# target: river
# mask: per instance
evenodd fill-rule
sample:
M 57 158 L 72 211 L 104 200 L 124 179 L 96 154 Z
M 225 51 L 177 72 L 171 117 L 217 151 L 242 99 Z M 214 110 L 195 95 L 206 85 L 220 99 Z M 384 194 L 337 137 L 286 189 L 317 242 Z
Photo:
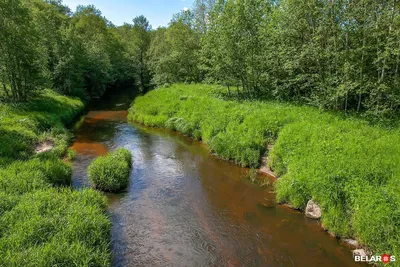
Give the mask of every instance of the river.
M 325 232 L 316 221 L 307 218 L 301 213 L 276 204 L 272 186 L 262 187 L 253 184 L 246 178 L 249 170 L 219 159 L 212 155 L 203 144 L 176 133 L 165 130 L 148 128 L 126 122 L 127 109 L 134 96 L 127 93 L 108 94 L 104 99 L 90 105 L 89 111 L 74 127 L 75 140 L 72 147 L 77 151 L 77 157 L 73 167 L 73 184 L 76 189 L 91 185 L 87 178 L 86 170 L 91 160 L 112 150 L 123 147 L 132 151 L 134 161 L 130 179 L 130 184 L 126 192 L 115 194 L 108 194 L 110 215 L 113 224 L 112 233 L 112 247 L 114 255 L 114 266 L 325 266 L 359 266 L 352 258 L 350 248 Z

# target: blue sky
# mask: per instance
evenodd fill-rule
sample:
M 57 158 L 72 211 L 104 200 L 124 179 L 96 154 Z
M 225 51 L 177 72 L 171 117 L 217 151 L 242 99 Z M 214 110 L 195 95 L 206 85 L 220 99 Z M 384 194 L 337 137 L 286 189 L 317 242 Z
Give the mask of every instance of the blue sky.
M 144 15 L 150 22 L 154 28 L 161 26 L 167 26 L 172 17 L 173 14 L 179 12 L 185 8 L 189 8 L 193 5 L 193 0 L 63 0 L 64 4 L 70 7 L 72 11 L 75 11 L 77 5 L 87 5 L 92 4 L 96 6 L 108 20 L 112 21 L 116 26 L 122 25 L 124 22 L 131 23 L 133 18 L 140 15 Z

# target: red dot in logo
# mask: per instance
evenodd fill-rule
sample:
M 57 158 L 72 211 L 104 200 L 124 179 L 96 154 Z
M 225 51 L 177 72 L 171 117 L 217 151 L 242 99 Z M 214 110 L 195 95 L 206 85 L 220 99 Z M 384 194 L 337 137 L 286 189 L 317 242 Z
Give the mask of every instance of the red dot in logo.
M 382 262 L 386 264 L 390 262 L 390 255 L 388 254 L 382 254 L 381 258 L 382 256 Z

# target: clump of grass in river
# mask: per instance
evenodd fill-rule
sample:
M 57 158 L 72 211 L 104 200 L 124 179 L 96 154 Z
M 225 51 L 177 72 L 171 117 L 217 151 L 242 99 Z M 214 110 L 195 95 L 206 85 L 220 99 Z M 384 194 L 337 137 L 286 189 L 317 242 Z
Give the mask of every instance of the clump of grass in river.
M 176 84 L 166 88 L 160 88 L 136 99 L 129 111 L 129 119 L 150 126 L 162 127 L 178 131 L 204 142 L 210 147 L 211 151 L 223 159 L 232 160 L 243 166 L 257 167 L 268 143 L 276 143 L 269 155 L 271 168 L 281 177 L 275 184 L 278 202 L 287 202 L 297 208 L 304 209 L 308 200 L 313 199 L 321 205 L 323 212 L 322 221 L 327 228 L 338 236 L 355 238 L 368 247 L 375 253 L 390 253 L 394 255 L 400 254 L 400 127 L 393 128 L 371 123 L 359 117 L 330 112 L 324 112 L 312 107 L 295 105 L 286 103 L 259 101 L 233 101 L 224 98 L 225 88 L 201 84 L 191 85 Z
M 88 168 L 88 174 L 89 178 L 96 188 L 105 191 L 112 192 L 116 192 L 122 189 L 126 188 L 129 182 L 129 177 L 132 164 L 132 158 L 131 154 L 128 150 L 124 149 L 119 149 L 115 151 L 104 156 L 100 156 L 93 161 Z

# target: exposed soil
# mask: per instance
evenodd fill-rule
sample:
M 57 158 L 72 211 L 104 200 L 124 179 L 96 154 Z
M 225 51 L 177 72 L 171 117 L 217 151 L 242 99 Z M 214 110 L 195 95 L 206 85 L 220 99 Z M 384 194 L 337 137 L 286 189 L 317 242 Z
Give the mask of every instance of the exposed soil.
M 35 153 L 37 154 L 45 152 L 50 150 L 53 149 L 54 145 L 54 142 L 50 140 L 45 140 L 45 141 L 38 143 L 35 148 Z

